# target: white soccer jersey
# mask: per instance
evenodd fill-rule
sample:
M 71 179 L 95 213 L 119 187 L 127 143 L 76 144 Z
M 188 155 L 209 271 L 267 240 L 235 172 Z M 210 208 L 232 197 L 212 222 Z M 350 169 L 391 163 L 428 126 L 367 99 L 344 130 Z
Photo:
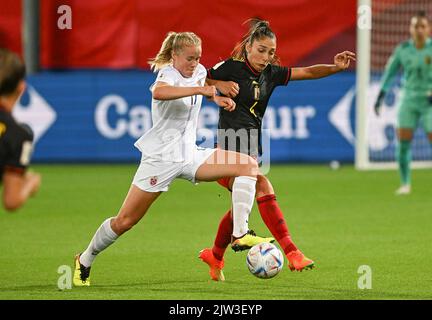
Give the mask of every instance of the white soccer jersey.
M 152 99 L 152 118 L 153 124 L 152 128 L 136 141 L 135 145 L 142 153 L 144 160 L 149 161 L 180 162 L 186 162 L 193 159 L 189 159 L 196 147 L 196 134 L 198 117 L 202 101 L 202 95 L 196 95 L 177 99 L 163 101 Z M 199 64 L 191 78 L 185 78 L 174 67 L 170 65 L 163 68 L 159 71 L 155 82 L 163 82 L 173 86 L 186 87 L 204 86 L 207 73 L 205 67 Z M 154 84 L 150 87 L 151 91 Z

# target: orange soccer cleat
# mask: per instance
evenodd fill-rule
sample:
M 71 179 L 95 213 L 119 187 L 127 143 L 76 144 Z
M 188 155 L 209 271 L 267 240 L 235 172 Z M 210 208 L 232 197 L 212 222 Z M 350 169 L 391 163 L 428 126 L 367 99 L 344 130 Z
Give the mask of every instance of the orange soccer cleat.
M 289 262 L 289 267 L 291 271 L 301 271 L 311 269 L 315 267 L 314 262 L 314 261 L 308 258 L 299 250 L 295 250 L 290 252 L 286 255 Z
M 210 268 L 209 273 L 213 281 L 225 281 L 225 278 L 222 270 L 224 266 L 224 260 L 219 260 L 215 258 L 211 249 L 210 248 L 206 248 L 202 250 L 201 249 L 199 256 L 199 257 L 203 262 L 207 263 Z

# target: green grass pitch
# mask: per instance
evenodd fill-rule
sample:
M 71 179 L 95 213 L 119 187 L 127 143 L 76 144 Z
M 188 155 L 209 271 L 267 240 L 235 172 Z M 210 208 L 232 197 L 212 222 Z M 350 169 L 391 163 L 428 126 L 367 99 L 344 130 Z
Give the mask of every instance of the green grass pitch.
M 272 166 L 269 176 L 274 186 L 294 240 L 305 254 L 316 261 L 317 269 L 300 273 L 290 272 L 286 265 L 277 277 L 267 280 L 255 278 L 248 272 L 245 261 L 246 252 L 238 253 L 227 250 L 225 272 L 226 282 L 210 282 L 207 267 L 197 257 L 199 250 L 212 244 L 219 219 L 230 205 L 229 194 L 215 183 L 205 183 L 195 186 L 186 181 L 176 180 L 168 193 L 163 194 L 137 226 L 120 238 L 115 244 L 99 255 L 92 267 L 92 287 L 60 290 L 57 285 L 59 277 L 58 268 L 64 265 L 72 267 L 74 254 L 84 249 L 103 220 L 116 214 L 123 200 L 136 169 L 136 165 L 39 165 L 32 167 L 43 174 L 43 183 L 39 194 L 20 211 L 12 214 L 0 212 L 0 264 L 2 272 L 0 279 L 0 299 L 121 299 L 172 300 L 240 299 L 432 299 L 432 198 L 431 194 L 432 170 L 417 170 L 413 172 L 413 194 L 399 198 L 393 193 L 399 183 L 396 171 L 357 172 L 349 165 L 333 171 L 327 166 Z M 363 264 L 371 267 L 372 288 L 360 290 L 357 286 L 362 274 L 357 271 Z M 254 205 L 249 224 L 258 234 L 270 236 Z

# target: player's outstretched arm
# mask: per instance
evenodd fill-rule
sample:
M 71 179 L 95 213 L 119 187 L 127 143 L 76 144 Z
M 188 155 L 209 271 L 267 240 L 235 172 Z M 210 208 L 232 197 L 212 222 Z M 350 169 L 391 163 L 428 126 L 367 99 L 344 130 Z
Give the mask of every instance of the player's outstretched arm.
M 8 211 L 14 211 L 18 209 L 27 201 L 29 197 L 34 195 L 38 190 L 40 186 L 41 182 L 41 177 L 39 174 L 32 172 L 28 172 L 23 175 L 12 172 L 5 172 L 3 178 L 4 189 L 3 192 L 3 204 L 4 208 Z
M 211 98 L 216 95 L 216 86 L 188 87 L 180 87 L 172 86 L 166 83 L 162 82 L 157 82 L 152 89 L 152 94 L 154 99 L 159 100 L 172 100 L 185 97 L 196 95 L 202 95 Z
M 291 73 L 291 80 L 300 80 L 317 79 L 325 77 L 347 69 L 349 66 L 351 61 L 356 61 L 355 57 L 355 53 L 348 51 L 344 51 L 344 52 L 336 54 L 334 58 L 334 64 L 323 64 L 315 65 L 307 67 L 302 67 L 292 68 Z
M 379 116 L 384 98 L 385 98 L 386 93 L 390 88 L 392 84 L 392 81 L 400 69 L 401 67 L 401 51 L 402 45 L 398 45 L 387 62 L 381 81 L 380 90 L 376 101 L 374 105 L 374 110 L 376 115 Z

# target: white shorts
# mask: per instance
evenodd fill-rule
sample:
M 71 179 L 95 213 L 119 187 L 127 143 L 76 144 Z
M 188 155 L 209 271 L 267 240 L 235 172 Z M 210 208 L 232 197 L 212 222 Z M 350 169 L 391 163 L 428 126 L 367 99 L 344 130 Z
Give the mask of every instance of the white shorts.
M 217 149 L 204 148 L 196 147 L 193 156 L 192 161 L 186 162 L 169 162 L 142 160 L 134 177 L 132 184 L 136 186 L 140 189 L 147 192 L 153 192 L 168 191 L 169 186 L 174 179 L 179 178 L 191 181 L 193 183 L 197 183 L 195 176 L 198 169 Z

